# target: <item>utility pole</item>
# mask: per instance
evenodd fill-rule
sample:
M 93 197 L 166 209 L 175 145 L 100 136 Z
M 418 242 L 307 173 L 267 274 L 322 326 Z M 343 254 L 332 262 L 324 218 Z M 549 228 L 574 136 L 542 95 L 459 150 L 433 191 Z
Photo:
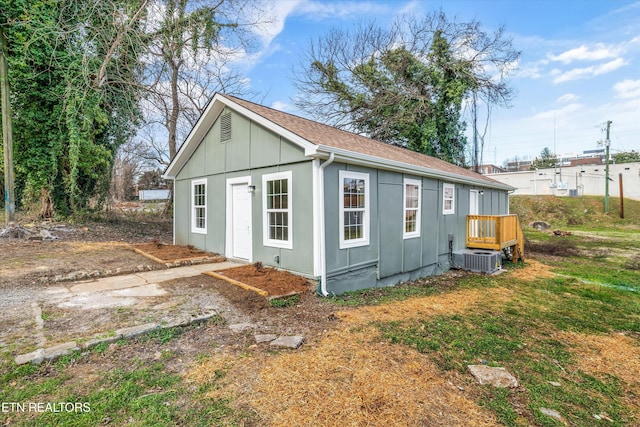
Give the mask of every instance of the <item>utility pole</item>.
M 474 170 L 477 174 L 480 172 L 479 167 L 479 152 L 478 145 L 477 122 L 477 100 L 475 90 L 473 93 L 473 102 L 472 106 L 473 114 L 473 139 L 474 151 L 473 160 Z
M 610 128 L 612 121 L 606 121 L 606 136 L 605 145 L 606 149 L 605 154 L 605 200 L 604 202 L 605 206 L 605 214 L 609 214 L 609 167 L 610 145 Z
M 13 158 L 12 115 L 9 96 L 8 67 L 6 58 L 7 46 L 7 40 L 1 27 L 0 29 L 0 82 L 1 108 L 3 135 L 4 171 L 5 218 L 5 222 L 9 226 L 13 224 L 15 220 L 15 206 L 14 183 Z
M 623 174 L 619 172 L 619 186 L 620 206 L 620 211 L 619 215 L 621 219 L 624 219 L 624 203 L 623 182 Z

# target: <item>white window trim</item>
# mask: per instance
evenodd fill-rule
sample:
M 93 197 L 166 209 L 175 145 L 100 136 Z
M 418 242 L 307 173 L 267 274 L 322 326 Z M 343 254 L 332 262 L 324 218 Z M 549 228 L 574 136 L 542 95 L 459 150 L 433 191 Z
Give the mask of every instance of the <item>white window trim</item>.
M 456 193 L 454 184 L 447 183 L 443 183 L 443 192 L 442 201 L 443 211 L 443 215 L 446 215 L 455 214 L 455 200 L 456 196 L 455 193 Z M 451 188 L 453 190 L 452 197 L 453 198 L 449 199 L 445 198 L 446 190 L 447 188 Z M 451 200 L 451 207 L 450 209 L 446 209 L 446 200 Z
M 422 181 L 408 178 L 404 178 L 403 183 L 403 220 L 402 218 L 403 237 L 404 239 L 420 237 L 421 227 L 421 211 L 422 193 L 421 182 Z M 411 232 L 406 232 L 406 215 L 408 210 L 407 207 L 407 194 L 406 189 L 407 185 L 414 185 L 418 187 L 418 203 L 416 217 L 416 230 Z
M 263 244 L 264 246 L 288 249 L 293 249 L 293 231 L 292 222 L 293 214 L 292 171 L 287 171 L 270 174 L 262 175 L 262 195 L 263 217 Z M 288 208 L 286 209 L 288 221 L 287 222 L 288 232 L 287 236 L 289 240 L 274 240 L 269 238 L 268 216 L 267 203 L 267 181 L 276 180 L 282 180 L 287 179 L 288 198 L 287 203 Z
M 191 181 L 191 233 L 205 234 L 207 233 L 208 217 L 207 218 L 208 212 L 207 205 L 208 201 L 207 188 L 207 178 L 200 179 L 196 179 Z M 204 228 L 197 227 L 196 215 L 195 196 L 194 191 L 196 186 L 204 184 L 204 193 L 205 197 L 204 208 L 204 214 L 205 224 Z
M 370 188 L 369 173 L 363 173 L 340 170 L 339 173 L 339 231 L 340 249 L 343 249 L 370 245 L 370 207 L 371 203 L 369 186 Z M 344 215 L 345 211 L 344 202 L 344 178 L 359 179 L 363 179 L 365 182 L 365 203 L 364 214 L 363 237 L 359 239 L 345 240 L 344 237 Z

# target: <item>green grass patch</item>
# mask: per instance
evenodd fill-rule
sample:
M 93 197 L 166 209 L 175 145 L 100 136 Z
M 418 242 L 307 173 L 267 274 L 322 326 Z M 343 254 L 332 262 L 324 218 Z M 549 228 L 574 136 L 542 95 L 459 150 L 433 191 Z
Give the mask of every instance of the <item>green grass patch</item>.
M 289 307 L 297 305 L 300 301 L 300 295 L 298 294 L 285 297 L 274 298 L 269 301 L 270 306 L 276 308 Z
M 329 302 L 339 306 L 344 306 L 353 307 L 371 305 L 378 305 L 405 300 L 409 298 L 429 296 L 439 294 L 445 290 L 460 286 L 456 281 L 450 281 L 446 280 L 442 277 L 429 277 L 391 287 L 381 288 L 375 288 L 349 292 L 329 298 Z
M 148 333 L 141 335 L 138 339 L 142 342 L 153 341 L 158 344 L 165 344 L 181 336 L 184 332 L 183 328 L 179 327 L 173 327 L 171 328 L 158 328 Z
M 443 371 L 455 371 L 466 375 L 468 365 L 479 364 L 505 367 L 516 376 L 522 387 L 516 390 L 499 389 L 489 386 L 480 387 L 481 393 L 479 404 L 493 411 L 502 423 L 509 426 L 524 425 L 518 411 L 523 401 L 527 403 L 529 421 L 524 424 L 534 423 L 545 426 L 557 425 L 554 420 L 539 412 L 539 408 L 553 408 L 576 425 L 596 425 L 592 414 L 607 413 L 616 425 L 625 425 L 632 420 L 629 410 L 619 399 L 623 392 L 620 380 L 612 376 L 597 379 L 578 370 L 566 344 L 549 337 L 548 332 L 557 326 L 562 327 L 563 319 L 551 316 L 541 317 L 538 310 L 529 310 L 523 305 L 516 306 L 512 304 L 503 311 L 497 312 L 472 313 L 464 315 L 439 316 L 432 319 L 378 324 L 379 329 L 389 341 L 409 346 L 425 354 Z M 553 386 L 550 382 L 560 382 L 560 387 Z M 565 311 L 564 316 L 571 315 Z
M 494 412 L 501 423 L 510 426 L 527 425 L 556 426 L 565 425 L 540 412 L 542 408 L 554 409 L 559 412 L 570 425 L 633 425 L 637 423 L 623 397 L 628 387 L 621 379 L 606 373 L 594 375 L 581 371 L 568 343 L 555 338 L 557 332 L 567 331 L 589 334 L 610 334 L 622 331 L 640 333 L 640 270 L 633 268 L 635 258 L 627 254 L 640 253 L 640 240 L 636 231 L 604 217 L 615 225 L 609 230 L 581 230 L 564 237 L 551 236 L 549 232 L 525 231 L 529 244 L 537 245 L 536 256 L 549 266 L 556 275 L 551 278 L 530 277 L 527 281 L 514 280 L 512 275 L 486 276 L 466 275 L 455 279 L 450 289 L 483 288 L 489 293 L 496 286 L 512 289 L 513 295 L 507 303 L 497 303 L 488 299 L 485 305 L 465 313 L 376 324 L 389 342 L 408 346 L 424 354 L 442 370 L 468 375 L 467 366 L 471 364 L 483 364 L 506 367 L 518 380 L 522 386 L 515 390 L 498 389 L 490 386 L 476 386 L 480 393 L 479 404 Z M 611 421 L 593 417 L 604 413 Z M 388 297 L 378 295 L 378 299 L 383 301 Z
M 3 420 L 14 426 L 71 426 L 75 427 L 105 425 L 165 426 L 174 425 L 204 426 L 217 425 L 243 425 L 251 419 L 252 413 L 232 408 L 229 401 L 207 398 L 205 389 L 200 390 L 183 381 L 183 377 L 165 366 L 173 360 L 173 353 L 158 344 L 161 355 L 160 359 L 154 362 L 133 358 L 129 364 L 102 372 L 96 372 L 97 378 L 84 382 L 81 377 L 75 377 L 76 367 L 89 362 L 92 356 L 75 354 L 72 359 L 52 364 L 14 366 L 2 366 L 1 378 L 4 386 L 0 388 L 0 402 L 11 402 L 40 404 L 42 408 L 53 404 L 53 410 L 3 413 Z M 149 339 L 154 343 L 175 338 L 169 335 L 160 335 Z M 129 344 L 113 351 L 129 351 Z M 98 353 L 102 356 L 107 350 Z M 90 353 L 96 353 L 95 347 Z M 225 374 L 216 372 L 216 376 Z

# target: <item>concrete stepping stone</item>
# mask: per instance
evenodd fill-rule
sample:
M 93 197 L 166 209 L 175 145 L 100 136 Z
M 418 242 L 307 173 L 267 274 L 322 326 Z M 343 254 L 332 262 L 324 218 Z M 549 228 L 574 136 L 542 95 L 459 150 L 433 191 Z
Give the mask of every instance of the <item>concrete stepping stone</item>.
M 289 349 L 295 349 L 299 348 L 302 344 L 305 339 L 301 336 L 282 336 L 270 342 L 270 346 L 273 347 Z
M 540 412 L 547 416 L 548 416 L 555 419 L 559 421 L 562 421 L 563 419 L 559 412 L 553 409 L 544 408 L 540 408 Z
M 277 337 L 277 335 L 273 334 L 257 334 L 253 336 L 257 344 L 274 341 Z
M 152 323 L 148 323 L 146 324 L 140 325 L 119 329 L 115 331 L 115 334 L 123 337 L 124 338 L 132 338 L 152 331 L 159 327 L 159 325 Z
M 15 364 L 20 365 L 28 363 L 39 364 L 46 360 L 53 360 L 80 350 L 80 349 L 75 342 L 69 342 L 47 348 L 38 349 L 30 353 L 19 355 L 15 358 Z
M 481 386 L 482 385 L 489 384 L 495 387 L 502 388 L 516 388 L 519 384 L 515 377 L 508 372 L 504 367 L 492 367 L 484 365 L 468 365 L 468 369 Z
M 229 327 L 233 332 L 238 333 L 242 332 L 246 330 L 254 328 L 255 326 L 254 324 L 246 322 L 242 322 L 244 323 L 238 323 L 229 325 Z

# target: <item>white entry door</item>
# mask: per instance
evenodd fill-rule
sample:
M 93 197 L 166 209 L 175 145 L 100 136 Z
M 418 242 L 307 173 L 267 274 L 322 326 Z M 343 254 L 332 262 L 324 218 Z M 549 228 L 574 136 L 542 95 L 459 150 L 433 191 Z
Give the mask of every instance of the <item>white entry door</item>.
M 470 190 L 470 200 L 469 211 L 469 215 L 478 215 L 479 213 L 479 192 L 476 190 Z
M 229 180 L 227 188 L 228 190 L 227 200 L 229 204 L 227 211 L 227 252 L 230 257 L 251 260 L 252 254 L 252 216 L 251 212 L 252 204 L 252 193 L 248 191 L 249 180 L 242 182 L 237 182 L 237 180 Z
M 469 215 L 479 215 L 479 192 L 476 190 L 470 190 L 469 195 Z M 469 228 L 468 232 L 470 237 L 479 237 L 479 227 L 478 220 L 471 220 L 469 223 Z

